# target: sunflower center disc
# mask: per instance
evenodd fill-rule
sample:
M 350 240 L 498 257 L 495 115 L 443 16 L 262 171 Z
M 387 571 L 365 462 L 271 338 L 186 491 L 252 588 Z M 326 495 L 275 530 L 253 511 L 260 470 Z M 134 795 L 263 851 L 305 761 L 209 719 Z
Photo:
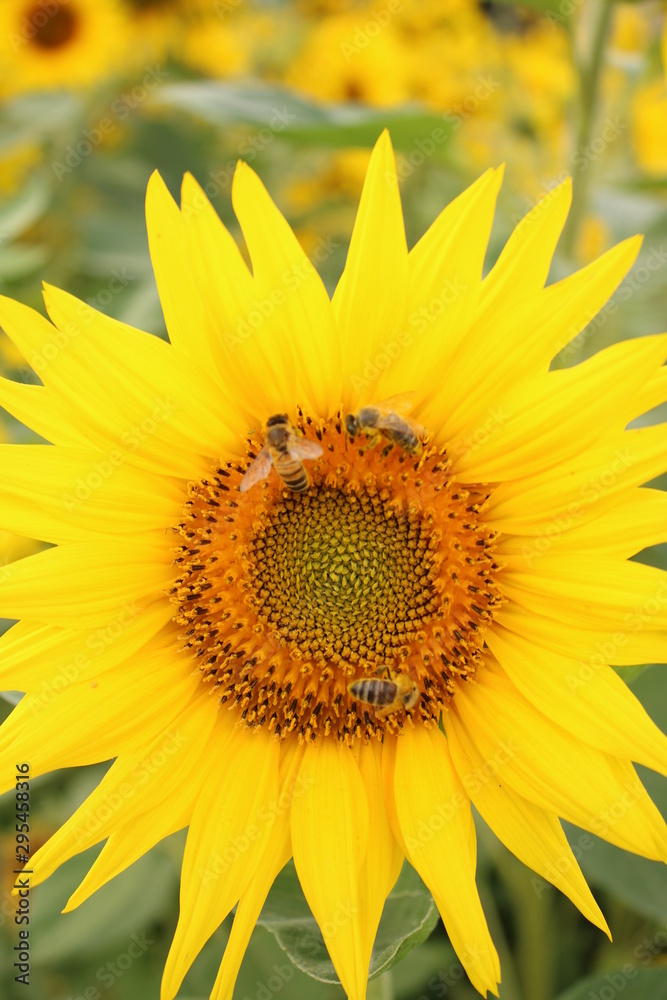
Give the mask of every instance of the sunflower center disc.
M 77 33 L 78 29 L 78 16 L 76 12 L 60 5 L 54 13 L 46 13 L 41 3 L 35 3 L 26 14 L 26 20 L 36 27 L 32 36 L 34 43 L 40 48 L 50 50 L 67 46 Z
M 480 517 L 489 491 L 454 485 L 444 449 L 427 448 L 418 460 L 395 448 L 385 457 L 380 447 L 363 451 L 346 439 L 340 420 L 316 423 L 302 417 L 299 428 L 325 448 L 321 459 L 307 463 L 312 487 L 300 495 L 285 488 L 275 470 L 244 495 L 236 489 L 248 464 L 229 463 L 212 470 L 210 477 L 190 485 L 176 557 L 180 572 L 171 591 L 176 621 L 185 628 L 182 645 L 194 655 L 205 681 L 212 684 L 221 702 L 236 710 L 247 725 L 266 725 L 281 737 L 294 732 L 303 740 L 331 734 L 349 743 L 399 729 L 412 717 L 433 724 L 455 689 L 455 679 L 471 676 L 480 661 L 484 630 L 502 599 L 495 583 L 498 567 L 493 558 L 493 536 Z M 400 672 L 420 693 L 413 710 L 402 708 L 382 717 L 371 704 L 354 700 L 347 687 L 353 680 L 385 678 Z M 249 460 L 257 454 L 257 442 L 248 442 Z

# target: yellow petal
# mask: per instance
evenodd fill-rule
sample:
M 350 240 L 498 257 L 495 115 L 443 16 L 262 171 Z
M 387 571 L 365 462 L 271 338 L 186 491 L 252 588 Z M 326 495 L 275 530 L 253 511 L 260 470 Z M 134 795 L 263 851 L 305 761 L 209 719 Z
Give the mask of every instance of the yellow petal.
M 525 382 L 505 395 L 501 402 L 502 417 L 483 435 L 471 436 L 468 428 L 465 436 L 448 440 L 448 452 L 456 457 L 456 477 L 463 482 L 494 482 L 531 476 L 583 452 L 616 425 L 619 433 L 631 417 L 634 394 L 664 360 L 667 353 L 667 336 L 639 338 L 613 345 L 574 368 L 550 372 Z
M 628 666 L 647 663 L 667 663 L 667 636 L 664 631 L 650 630 L 652 617 L 649 610 L 634 612 L 628 630 L 596 630 L 589 628 L 564 629 L 562 624 L 553 619 L 530 612 L 517 605 L 508 604 L 499 611 L 496 620 L 499 625 L 544 647 L 574 658 L 585 656 L 593 666 L 609 663 L 618 666 Z
M 198 789 L 198 765 L 216 720 L 217 707 L 212 699 L 201 697 L 191 702 L 169 725 L 144 742 L 140 747 L 119 755 L 94 791 L 34 856 L 32 862 L 34 886 L 43 881 L 68 859 L 119 831 L 126 831 L 117 838 L 114 849 L 97 858 L 94 872 L 76 892 L 67 909 L 72 909 L 88 896 L 87 886 L 92 885 L 90 893 L 122 869 L 113 869 L 117 858 L 126 858 L 129 865 L 165 836 L 187 824 Z M 166 832 L 157 832 L 175 820 L 180 824 Z M 127 834 L 136 825 L 136 837 Z
M 164 648 L 150 648 L 110 670 L 100 673 L 95 680 L 76 681 L 58 694 L 49 708 L 35 715 L 30 697 L 24 698 L 16 707 L 0 732 L 0 772 L 3 790 L 7 785 L 12 760 L 27 759 L 31 764 L 31 774 L 35 776 L 55 769 L 99 762 L 136 749 L 137 732 L 142 732 L 146 741 L 170 724 L 202 686 L 184 669 L 171 643 Z
M 229 725 L 217 727 L 220 735 L 210 746 L 210 767 L 206 772 L 200 796 L 191 819 L 182 868 L 179 920 L 163 973 L 161 1000 L 171 1000 L 176 994 L 186 972 L 203 946 L 245 891 L 271 838 L 275 819 L 275 806 L 279 791 L 279 745 L 272 735 L 263 731 L 230 730 Z
M 663 860 L 667 855 L 667 829 L 658 816 L 650 816 L 650 799 L 637 783 L 630 766 L 578 740 L 537 711 L 504 677 L 485 670 L 477 673 L 473 684 L 460 685 L 452 702 L 452 712 L 456 712 L 481 756 L 496 766 L 499 781 L 542 808 L 608 840 L 615 845 L 652 859 Z
M 255 308 L 264 317 L 261 325 L 253 328 L 253 350 L 263 352 L 257 364 L 269 379 L 274 372 L 284 396 L 276 395 L 276 407 L 284 409 L 295 396 L 289 376 L 295 375 L 300 398 L 314 416 L 329 417 L 338 409 L 341 399 L 340 347 L 330 301 L 321 279 L 286 221 L 273 202 L 256 174 L 241 161 L 235 173 L 232 191 L 233 204 L 245 238 L 253 268 L 254 290 L 257 300 Z
M 253 340 L 249 317 L 255 306 L 256 295 L 252 276 L 235 241 L 222 222 L 193 176 L 187 173 L 183 180 L 181 196 L 183 232 L 193 277 L 200 291 L 203 311 L 202 322 L 208 348 L 217 377 L 226 388 L 239 413 L 244 414 L 250 426 L 261 426 L 276 404 L 271 401 L 271 389 L 263 375 L 263 369 L 253 352 Z
M 57 399 L 42 386 L 19 383 L 0 377 L 0 404 L 14 416 L 48 441 L 58 445 L 78 445 L 86 442 L 85 434 L 67 420 L 58 406 Z
M 352 234 L 345 267 L 332 301 L 340 342 L 342 369 L 346 376 L 343 392 L 343 401 L 347 409 L 353 409 L 359 400 L 358 380 L 363 378 L 365 362 L 371 360 L 384 341 L 392 342 L 403 328 L 406 313 L 408 286 L 408 254 L 394 156 L 389 135 L 386 129 L 377 141 L 371 157 Z
M 548 276 L 554 251 L 565 222 L 572 201 L 572 180 L 568 178 L 562 183 L 548 192 L 516 226 L 496 262 L 483 283 L 476 319 L 476 328 L 488 327 L 489 323 L 496 322 L 500 314 L 508 314 L 525 298 L 543 288 Z
M 128 464 L 120 453 L 110 453 L 91 448 L 10 444 L 0 446 L 0 466 L 2 470 L 2 489 L 15 498 L 16 507 L 26 500 L 31 501 L 50 515 L 81 532 L 107 534 L 140 532 L 158 528 L 163 530 L 179 521 L 185 499 L 185 490 L 182 484 L 164 476 L 158 477 Z
M 603 915 L 592 895 L 556 815 L 538 807 L 498 780 L 494 762 L 484 760 L 461 724 L 456 713 L 448 713 L 445 720 L 448 742 L 454 765 L 467 793 L 484 819 L 496 835 L 517 858 L 568 896 L 587 918 L 609 935 L 609 930 Z
M 5 567 L 0 580 L 0 615 L 7 618 L 34 618 L 44 623 L 60 626 L 102 627 L 127 604 L 160 595 L 173 577 L 170 550 L 163 545 L 162 550 L 132 537 L 125 540 L 115 539 L 73 543 L 46 550 L 16 561 Z M 104 566 L 103 578 L 99 571 Z
M 504 533 L 543 534 L 549 528 L 558 532 L 598 515 L 604 505 L 614 506 L 618 495 L 655 477 L 665 470 L 667 450 L 667 425 L 659 425 L 624 432 L 568 461 L 556 470 L 552 469 L 534 476 L 500 484 L 493 492 L 489 501 L 487 520 Z
M 367 964 L 369 964 L 378 927 L 386 898 L 393 888 L 400 873 L 404 856 L 394 836 L 384 802 L 382 782 L 382 747 L 376 740 L 360 747 L 358 766 L 368 802 L 369 826 L 368 836 L 371 847 L 368 851 L 360 873 L 362 922 L 367 954 Z
M 475 859 L 471 847 L 472 824 L 470 802 L 451 761 L 446 740 L 440 730 L 417 726 L 414 731 L 404 732 L 396 741 L 394 792 L 396 814 L 409 861 L 416 869 L 433 895 L 451 942 L 473 985 L 485 997 L 488 991 L 496 995 L 500 976 L 499 960 L 484 917 L 475 881 Z
M 132 605 L 120 608 L 117 615 L 109 618 L 102 627 L 93 630 L 67 629 L 20 621 L 0 637 L 0 689 L 27 691 L 33 714 L 39 715 L 61 691 L 77 680 L 94 677 L 100 672 L 114 667 L 151 640 L 172 619 L 172 607 L 168 602 L 160 600 L 148 606 Z
M 638 609 L 651 609 L 651 629 L 667 628 L 667 576 L 663 570 L 633 562 L 617 560 L 612 557 L 551 553 L 535 561 L 530 570 L 509 566 L 503 573 L 503 593 L 528 610 L 551 617 L 567 625 L 612 629 L 622 623 L 629 628 Z
M 634 760 L 667 775 L 667 738 L 652 721 L 640 703 L 625 684 L 609 666 L 571 659 L 540 647 L 497 626 L 487 632 L 487 643 L 511 681 L 526 699 L 546 716 L 578 738 L 609 754 Z
M 317 746 L 308 746 L 298 775 L 304 792 L 293 800 L 291 825 L 294 862 L 306 899 L 317 922 L 337 973 L 350 1000 L 364 1000 L 368 973 L 367 949 L 364 938 L 360 875 L 366 851 L 369 824 L 367 800 L 357 765 L 349 748 L 337 741 L 321 740 Z
M 433 426 L 446 426 L 447 433 L 465 435 L 473 441 L 486 434 L 502 421 L 502 395 L 527 379 L 546 372 L 553 357 L 585 328 L 610 297 L 631 266 L 639 250 L 641 239 L 634 238 L 620 244 L 587 267 L 537 293 L 529 294 L 506 313 L 494 318 L 491 336 L 487 317 L 480 326 L 474 325 L 463 349 L 453 361 L 447 376 L 448 393 L 441 396 L 439 413 L 434 410 Z
M 409 292 L 405 347 L 381 383 L 380 394 L 388 396 L 406 389 L 419 388 L 419 397 L 426 397 L 427 405 L 419 409 L 419 419 L 429 426 L 440 427 L 441 400 L 446 396 L 451 360 L 465 343 L 481 291 L 482 269 L 498 191 L 502 180 L 502 170 L 490 170 L 443 211 L 409 254 Z
M 303 753 L 303 747 L 297 746 L 282 752 L 281 771 L 281 789 L 277 804 L 274 828 L 271 839 L 258 864 L 251 882 L 241 897 L 238 905 L 225 951 L 211 995 L 209 1000 L 232 1000 L 234 988 L 243 957 L 271 886 L 279 873 L 291 857 L 290 813 L 293 795 L 302 792 L 298 782 L 298 773 Z

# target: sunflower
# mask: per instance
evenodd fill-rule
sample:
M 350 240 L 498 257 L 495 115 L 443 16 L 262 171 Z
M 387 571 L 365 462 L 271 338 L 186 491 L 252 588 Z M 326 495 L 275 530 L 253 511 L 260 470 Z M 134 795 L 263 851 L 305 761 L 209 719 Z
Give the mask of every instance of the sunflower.
M 37 89 L 51 89 L 61 87 L 84 87 L 104 77 L 111 72 L 125 48 L 124 22 L 115 0 L 70 0 L 66 3 L 55 0 L 4 0 L 0 6 L 0 63 L 4 69 L 0 81 L 0 95 L 9 95 Z
M 362 998 L 382 907 L 406 857 L 430 889 L 469 978 L 482 995 L 496 992 L 501 972 L 475 883 L 476 848 L 471 802 L 513 854 L 563 891 L 595 925 L 607 929 L 560 826 L 559 816 L 649 859 L 667 857 L 667 830 L 630 761 L 667 773 L 667 742 L 611 666 L 665 660 L 666 575 L 627 557 L 665 538 L 665 496 L 638 486 L 665 469 L 666 426 L 625 430 L 628 422 L 666 397 L 667 336 L 645 337 L 612 346 L 572 369 L 549 372 L 549 361 L 597 312 L 630 268 L 640 243 L 631 238 L 572 276 L 545 288 L 551 257 L 570 204 L 570 184 L 557 187 L 522 220 L 487 278 L 480 279 L 501 173 L 491 169 L 450 204 L 408 254 L 391 142 L 384 132 L 371 158 L 343 275 L 332 299 L 256 175 L 240 162 L 231 194 L 252 262 L 252 271 L 192 177 L 185 176 L 180 211 L 157 174 L 150 181 L 146 206 L 150 249 L 171 344 L 130 328 L 51 286 L 44 293 L 52 324 L 28 307 L 1 299 L 0 320 L 44 385 L 0 384 L 1 403 L 53 444 L 3 447 L 3 525 L 33 534 L 53 547 L 12 564 L 0 581 L 0 615 L 20 620 L 1 641 L 0 685 L 28 691 L 2 729 L 3 789 L 13 786 L 15 760 L 29 760 L 31 775 L 116 758 L 97 788 L 31 861 L 33 886 L 80 850 L 107 841 L 66 910 L 70 910 L 171 832 L 190 826 L 183 859 L 179 919 L 163 978 L 162 999 L 171 999 L 204 943 L 238 902 L 229 942 L 211 996 L 229 999 L 245 948 L 270 886 L 290 856 L 348 997 Z M 287 488 L 284 456 L 267 463 L 263 428 L 272 415 L 291 441 L 303 492 Z M 348 437 L 356 413 L 370 436 Z M 142 763 L 149 754 L 162 762 L 148 773 Z

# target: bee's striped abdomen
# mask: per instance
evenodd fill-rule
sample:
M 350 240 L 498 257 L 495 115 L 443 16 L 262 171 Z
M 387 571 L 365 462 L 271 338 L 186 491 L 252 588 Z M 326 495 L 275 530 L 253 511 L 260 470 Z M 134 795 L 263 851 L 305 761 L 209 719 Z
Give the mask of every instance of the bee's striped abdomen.
M 397 685 L 392 681 L 375 678 L 363 678 L 349 685 L 349 690 L 354 698 L 364 703 L 377 707 L 382 707 L 393 703 L 397 695 Z
M 304 465 L 297 460 L 293 460 L 288 456 L 284 456 L 277 462 L 273 463 L 284 484 L 291 490 L 295 492 L 304 492 L 309 488 L 310 480 Z

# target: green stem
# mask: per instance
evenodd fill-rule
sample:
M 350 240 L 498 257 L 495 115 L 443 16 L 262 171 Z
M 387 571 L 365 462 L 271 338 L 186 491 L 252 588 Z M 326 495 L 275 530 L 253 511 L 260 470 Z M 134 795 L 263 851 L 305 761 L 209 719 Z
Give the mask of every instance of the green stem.
M 367 993 L 367 1000 L 393 1000 L 394 996 L 393 981 L 391 970 L 388 971 L 379 976 L 368 984 Z
M 553 993 L 554 967 L 554 932 L 551 887 L 538 897 L 532 885 L 527 871 L 512 858 L 507 857 L 500 864 L 501 874 L 513 897 L 517 928 L 516 962 L 523 995 L 531 1000 L 551 1000 Z
M 594 21 L 591 27 L 591 43 L 587 53 L 580 52 L 577 59 L 579 78 L 579 116 L 576 146 L 572 159 L 573 193 L 572 205 L 564 235 L 564 249 L 568 255 L 572 257 L 587 205 L 590 169 L 590 160 L 584 153 L 590 143 L 595 122 L 599 95 L 599 85 L 605 46 L 610 27 L 612 11 L 612 0 L 596 0 Z

